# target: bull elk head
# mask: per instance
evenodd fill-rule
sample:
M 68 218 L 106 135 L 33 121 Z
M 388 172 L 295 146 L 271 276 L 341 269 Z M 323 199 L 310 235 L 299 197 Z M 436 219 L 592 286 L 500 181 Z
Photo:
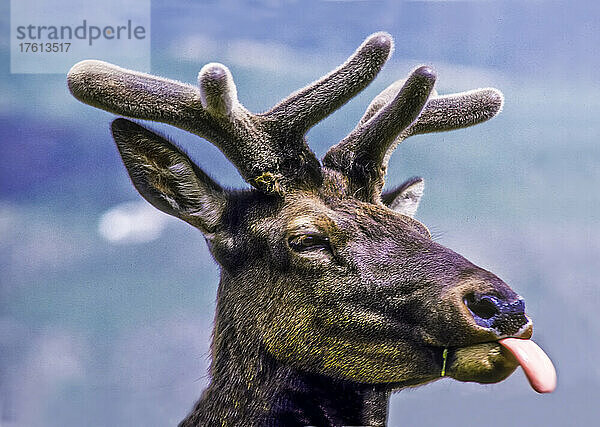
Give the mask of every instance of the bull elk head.
M 375 98 L 356 127 L 319 161 L 303 138 L 309 129 L 353 97 L 372 81 L 392 52 L 392 38 L 384 32 L 371 35 L 343 65 L 260 114 L 251 113 L 238 101 L 231 73 L 225 66 L 213 62 L 201 68 L 197 86 L 127 70 L 101 61 L 84 61 L 73 66 L 68 76 L 68 85 L 75 98 L 96 107 L 128 117 L 164 122 L 195 133 L 216 145 L 253 188 L 240 191 L 225 190 L 205 173 L 175 144 L 128 119 L 118 118 L 112 124 L 113 135 L 132 182 L 143 197 L 155 207 L 185 221 L 202 231 L 221 270 L 212 347 L 211 383 L 182 425 L 385 425 L 390 392 L 448 376 L 458 380 L 491 383 L 503 380 L 521 363 L 536 391 L 552 391 L 555 381 L 552 364 L 530 339 L 533 324 L 526 314 L 523 300 L 501 279 L 432 240 L 427 228 L 413 218 L 423 191 L 423 180 L 417 177 L 392 190 L 382 192 L 390 154 L 401 141 L 412 135 L 457 129 L 484 122 L 499 113 L 504 99 L 498 90 L 489 88 L 438 97 L 433 88 L 437 76 L 427 65 L 415 69 L 407 79 L 392 84 Z

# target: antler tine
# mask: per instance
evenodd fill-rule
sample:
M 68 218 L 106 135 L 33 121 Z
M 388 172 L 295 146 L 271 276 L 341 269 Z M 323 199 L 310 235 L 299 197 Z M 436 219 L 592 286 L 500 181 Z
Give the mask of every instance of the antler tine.
M 176 81 L 124 69 L 102 61 L 83 61 L 73 66 L 68 75 L 68 85 L 74 96 L 81 101 L 107 111 L 135 118 L 164 122 L 192 132 L 210 141 L 218 147 L 239 170 L 244 179 L 256 187 L 267 192 L 284 192 L 288 187 L 316 184 L 320 183 L 321 178 L 320 164 L 301 136 L 286 139 L 284 149 L 275 133 L 266 129 L 264 119 L 249 112 L 238 101 L 236 88 L 229 70 L 223 64 L 211 63 L 203 67 L 198 76 L 199 88 Z
M 210 114 L 216 116 L 227 116 L 231 115 L 233 110 L 239 103 L 237 97 L 237 91 L 231 73 L 227 67 L 219 63 L 209 63 L 204 66 L 199 73 L 198 77 L 198 81 L 200 89 L 200 98 L 203 108 Z
M 339 108 L 367 86 L 374 79 L 389 57 L 393 49 L 393 41 L 390 35 L 384 32 L 378 32 L 369 36 L 346 62 L 327 75 L 307 86 L 292 94 L 263 115 L 267 119 L 280 123 L 284 123 L 286 128 L 303 135 L 307 130 Z
M 483 88 L 469 91 L 439 96 L 434 89 L 430 98 L 416 121 L 399 135 L 394 144 L 394 147 L 408 137 L 419 134 L 454 130 L 472 126 L 486 121 L 496 116 L 502 109 L 504 99 L 502 93 L 494 88 Z M 367 121 L 396 95 L 406 80 L 402 79 L 395 82 L 375 97 L 360 120 L 359 125 Z
M 503 94 L 496 88 L 482 88 L 463 92 L 439 96 L 434 89 L 426 105 L 416 121 L 399 135 L 397 143 L 410 136 L 420 134 L 453 130 L 472 126 L 486 121 L 494 117 L 502 110 L 504 99 Z M 389 102 L 398 92 L 406 80 L 400 79 L 392 84 L 374 98 L 361 119 L 359 125 L 367 121 L 381 108 Z
M 231 109 L 233 104 L 238 104 L 234 85 L 228 70 L 221 70 L 220 74 L 215 72 L 200 76 L 200 88 L 173 80 L 125 69 L 106 62 L 94 60 L 86 60 L 74 65 L 69 72 L 67 78 L 69 89 L 76 98 L 85 103 L 110 112 L 134 118 L 163 122 L 195 133 L 209 140 L 222 149 L 233 162 L 238 154 L 229 147 L 235 139 L 234 130 L 227 120 L 215 120 L 215 116 L 220 117 L 221 113 L 216 103 L 217 92 L 220 88 Z M 205 110 L 202 106 L 202 101 L 207 99 L 210 106 Z
M 432 91 L 436 78 L 435 74 L 431 68 L 424 66 L 418 68 L 411 74 L 402 87 L 392 100 L 384 104 L 378 105 L 383 98 L 376 98 L 378 109 L 368 109 L 369 118 L 361 121 L 357 127 L 346 137 L 328 151 L 323 160 L 324 165 L 342 172 L 349 177 L 353 185 L 365 192 L 364 197 L 369 200 L 378 199 L 387 166 L 388 153 L 394 146 L 394 142 L 399 134 L 410 126 L 418 117 Z
M 504 99 L 503 94 L 495 88 L 483 88 L 469 91 L 435 97 L 431 98 L 416 122 L 411 125 L 406 131 L 401 134 L 402 139 L 418 134 L 454 130 L 472 126 L 484 122 L 494 117 L 502 110 Z
M 98 108 L 114 113 L 134 118 L 164 122 L 180 127 L 189 127 L 193 121 L 200 122 L 198 126 L 210 128 L 210 117 L 200 106 L 198 88 L 178 81 L 167 79 L 125 69 L 103 61 L 93 60 L 85 60 L 74 65 L 69 72 L 67 78 L 68 86 L 71 92 L 78 100 Z

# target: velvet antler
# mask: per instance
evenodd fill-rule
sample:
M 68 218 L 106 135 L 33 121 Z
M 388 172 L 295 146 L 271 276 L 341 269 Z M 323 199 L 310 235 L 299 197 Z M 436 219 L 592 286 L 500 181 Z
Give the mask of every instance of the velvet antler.
M 304 135 L 314 125 L 340 107 L 368 85 L 375 77 L 389 57 L 393 44 L 391 37 L 385 33 L 375 33 L 367 38 L 347 61 L 329 74 L 291 95 L 265 113 L 255 114 L 250 112 L 238 101 L 236 88 L 230 71 L 223 64 L 211 63 L 203 67 L 198 76 L 198 86 L 127 70 L 101 61 L 83 61 L 73 66 L 68 76 L 68 86 L 76 98 L 95 107 L 130 117 L 164 122 L 195 133 L 214 143 L 238 169 L 245 180 L 263 191 L 283 193 L 293 188 L 316 187 L 322 182 L 321 166 L 305 141 Z M 356 128 L 325 155 L 322 165 L 339 171 L 348 177 L 353 195 L 378 204 L 390 155 L 399 142 L 412 135 L 463 128 L 488 120 L 501 110 L 503 99 L 499 91 L 489 88 L 438 97 L 433 88 L 436 77 L 431 67 L 419 67 L 405 80 L 397 81 L 378 95 L 369 106 Z
M 392 48 L 392 39 L 387 33 L 377 33 L 370 36 L 345 63 L 329 74 L 286 98 L 266 113 L 254 114 L 245 109 L 238 100 L 235 86 L 230 71 L 223 65 L 215 63 L 205 65 L 199 74 L 199 87 L 128 70 L 100 61 L 82 61 L 69 70 L 68 86 L 76 98 L 95 107 L 130 117 L 164 122 L 195 133 L 214 143 L 238 169 L 245 180 L 261 190 L 283 192 L 291 188 L 319 185 L 322 178 L 320 164 L 305 142 L 304 135 L 308 129 L 348 101 L 372 81 L 387 59 Z
M 375 202 L 379 201 L 390 156 L 399 143 L 411 135 L 445 131 L 468 127 L 488 120 L 498 114 L 503 104 L 503 95 L 495 88 L 486 88 L 442 96 L 438 96 L 433 89 L 436 74 L 428 67 L 420 67 L 412 73 L 408 79 L 395 82 L 379 94 L 371 103 L 355 129 L 346 137 L 328 151 L 323 160 L 324 165 L 342 172 L 349 177 L 357 195 L 369 201 Z

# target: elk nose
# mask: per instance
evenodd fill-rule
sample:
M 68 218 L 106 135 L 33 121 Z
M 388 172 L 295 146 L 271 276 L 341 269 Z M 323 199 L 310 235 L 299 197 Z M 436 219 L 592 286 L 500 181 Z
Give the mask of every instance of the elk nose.
M 517 334 L 522 328 L 530 323 L 529 319 L 525 314 L 525 303 L 520 297 L 513 302 L 504 301 L 497 297 L 489 295 L 482 295 L 475 293 L 470 293 L 464 298 L 464 302 L 471 314 L 477 325 L 494 330 L 500 336 L 512 336 Z

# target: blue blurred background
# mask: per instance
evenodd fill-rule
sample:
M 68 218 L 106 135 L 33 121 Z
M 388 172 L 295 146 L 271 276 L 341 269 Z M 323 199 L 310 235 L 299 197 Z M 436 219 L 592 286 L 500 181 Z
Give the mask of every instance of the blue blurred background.
M 309 142 L 319 156 L 353 128 L 368 103 L 378 92 L 422 62 L 437 69 L 439 93 L 497 86 L 507 97 L 503 113 L 491 122 L 461 131 L 415 137 L 406 141 L 391 158 L 388 184 L 417 174 L 426 177 L 426 194 L 417 217 L 432 229 L 440 242 L 499 275 L 524 297 L 535 323 L 534 338 L 554 360 L 560 377 L 557 392 L 541 396 L 531 390 L 521 370 L 495 386 L 461 383 L 448 379 L 393 395 L 389 425 L 548 425 L 594 425 L 600 417 L 597 392 L 600 385 L 600 159 L 599 82 L 600 8 L 595 1 L 188 1 L 152 1 L 152 73 L 193 83 L 202 64 L 215 61 L 227 64 L 234 74 L 241 102 L 252 111 L 263 111 L 284 96 L 337 66 L 372 32 L 386 30 L 396 38 L 395 54 L 369 89 L 308 133 Z M 0 426 L 172 426 L 184 417 L 205 386 L 218 271 L 199 232 L 150 208 L 132 187 L 109 134 L 111 115 L 77 102 L 66 90 L 65 75 L 9 75 L 8 1 L 0 5 L 0 294 Z M 196 137 L 162 125 L 151 124 L 176 139 L 203 168 L 223 184 L 237 188 L 247 186 L 215 147 Z

